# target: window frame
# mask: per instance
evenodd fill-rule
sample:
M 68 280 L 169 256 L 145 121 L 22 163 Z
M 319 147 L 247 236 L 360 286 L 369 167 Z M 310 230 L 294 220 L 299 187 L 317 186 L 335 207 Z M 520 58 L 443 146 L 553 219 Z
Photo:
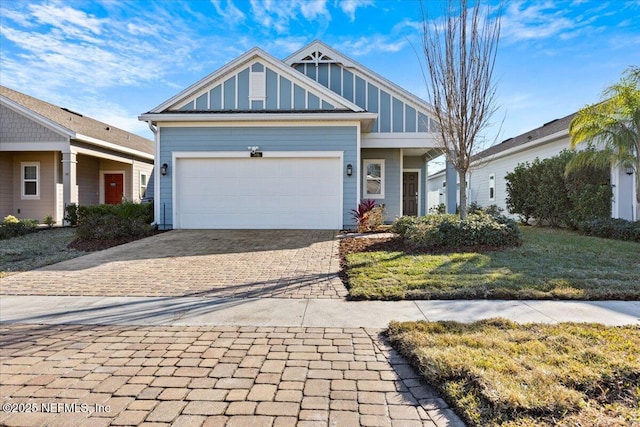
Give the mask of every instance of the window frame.
M 363 183 L 364 181 L 363 197 L 367 199 L 385 199 L 385 159 L 363 159 Z M 372 178 L 368 178 L 367 173 L 368 165 L 380 164 L 380 178 Z M 372 194 L 368 193 L 368 184 L 367 186 L 369 180 L 377 180 L 379 179 L 380 183 L 380 194 Z
M 146 196 L 146 191 L 148 187 L 149 180 L 149 176 L 146 172 L 140 171 L 139 174 L 139 196 L 140 200 L 144 199 Z M 142 177 L 144 176 L 146 182 L 144 186 L 142 184 Z M 143 189 L 144 187 L 144 191 L 143 193 Z
M 21 196 L 22 200 L 40 200 L 40 162 L 21 162 L 20 165 Z M 36 179 L 29 179 L 25 178 L 25 167 L 36 167 Z M 35 194 L 26 194 L 26 182 L 35 182 L 36 185 L 35 190 Z
M 489 201 L 495 201 L 495 191 L 496 185 L 495 174 L 490 174 L 489 177 L 488 190 L 489 188 Z

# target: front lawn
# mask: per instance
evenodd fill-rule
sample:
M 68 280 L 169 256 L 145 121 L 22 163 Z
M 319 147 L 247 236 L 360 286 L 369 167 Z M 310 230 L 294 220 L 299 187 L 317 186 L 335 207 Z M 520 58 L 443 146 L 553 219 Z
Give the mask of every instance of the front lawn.
M 449 252 L 432 254 L 412 253 L 397 241 L 381 242 L 375 239 L 343 240 L 341 246 L 349 296 L 353 299 L 472 299 L 482 298 L 497 299 L 591 299 L 640 299 L 640 244 L 585 236 L 557 229 L 525 227 L 522 230 L 523 246 L 497 251 Z M 352 252 L 355 245 L 359 247 L 357 252 Z
M 635 326 L 619 327 L 606 327 L 601 325 L 566 323 L 554 325 L 531 324 L 521 325 L 502 319 L 492 319 L 469 324 L 450 322 L 392 322 L 388 332 L 390 340 L 399 351 L 412 362 L 424 379 L 438 390 L 449 404 L 469 425 L 478 426 L 636 426 L 640 425 L 640 355 L 640 328 Z
M 75 237 L 75 230 L 70 228 L 55 228 L 39 231 L 6 240 L 0 241 L 0 279 L 10 274 L 34 269 L 83 255 L 86 253 L 66 247 Z

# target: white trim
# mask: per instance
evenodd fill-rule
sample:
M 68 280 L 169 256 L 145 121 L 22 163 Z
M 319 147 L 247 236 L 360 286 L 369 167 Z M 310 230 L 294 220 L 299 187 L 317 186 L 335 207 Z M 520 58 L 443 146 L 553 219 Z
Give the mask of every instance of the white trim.
M 142 176 L 144 175 L 146 179 L 145 190 L 145 194 L 148 187 L 149 181 L 149 173 L 141 170 L 138 171 L 139 175 L 138 196 L 137 200 L 141 200 L 145 197 L 142 196 Z
M 385 159 L 363 159 L 363 164 L 362 169 L 364 188 L 363 194 L 363 198 L 368 199 L 385 199 L 385 187 L 386 183 L 385 170 Z M 381 175 L 380 179 L 381 193 L 379 194 L 369 194 L 367 190 L 367 166 L 370 164 L 380 164 L 381 168 Z
M 0 142 L 0 151 L 68 151 L 70 145 L 68 141 L 66 142 Z
M 40 172 L 40 161 L 33 162 L 32 160 L 28 162 L 20 162 L 20 172 L 21 194 L 21 200 L 40 200 L 40 183 L 41 179 Z M 24 175 L 25 167 L 36 167 L 36 175 L 35 179 L 29 179 L 28 182 L 35 182 L 36 186 L 36 193 L 32 195 L 27 195 L 26 192 L 25 184 L 27 180 Z
M 365 111 L 363 109 L 313 80 L 302 73 L 285 64 L 261 49 L 256 47 L 250 50 L 204 78 L 190 86 L 162 104 L 151 110 L 151 113 L 160 113 L 165 110 L 182 104 L 212 86 L 216 86 L 218 81 L 224 81 L 226 76 L 241 68 L 250 67 L 257 61 L 265 62 L 264 66 L 268 66 L 278 74 L 286 76 L 292 83 L 296 83 L 304 89 L 324 95 L 324 97 L 332 101 L 331 104 L 342 107 L 355 112 Z M 293 94 L 293 84 L 292 86 L 292 96 Z
M 263 151 L 263 158 L 342 158 L 344 154 L 342 151 Z M 179 151 L 173 152 L 172 161 L 181 158 L 250 158 L 250 150 L 245 151 Z
M 417 172 L 418 174 L 418 189 L 417 212 L 417 216 L 419 216 L 423 215 L 422 208 L 422 201 L 423 197 L 422 190 L 422 179 L 421 177 L 422 173 L 421 169 L 415 168 L 409 168 L 407 169 L 403 169 L 402 172 Z M 403 193 L 401 193 L 401 200 L 403 197 Z
M 74 145 L 74 149 L 77 154 L 81 154 L 99 158 L 104 159 L 115 161 L 122 163 L 129 164 L 133 164 L 134 162 L 132 159 L 115 155 L 108 154 L 82 147 L 79 147 Z
M 479 161 L 484 162 L 491 161 L 510 155 L 536 147 L 543 144 L 553 142 L 560 139 L 564 137 L 569 137 L 568 128 L 560 131 L 535 140 L 530 141 L 514 147 L 512 147 L 506 150 L 495 153 L 474 161 L 473 163 L 477 163 Z M 477 154 L 479 155 L 483 153 L 482 152 Z
M 361 134 L 360 123 L 358 123 L 357 139 L 356 144 L 356 164 L 354 165 L 355 169 L 356 178 L 357 182 L 356 183 L 357 187 L 356 190 L 356 199 L 354 209 L 357 209 L 357 205 L 360 203 L 361 197 L 361 175 L 360 171 L 361 165 Z
M 250 152 L 248 151 L 221 151 L 199 152 L 172 152 L 172 166 L 173 170 L 172 174 L 172 229 L 180 229 L 180 223 L 178 215 L 178 211 L 176 191 L 176 170 L 177 160 L 181 159 L 198 158 L 250 158 Z M 344 223 L 344 152 L 340 151 L 271 151 L 263 153 L 263 157 L 268 158 L 336 158 L 340 159 L 340 198 L 340 211 L 342 214 L 340 221 Z
M 430 133 L 421 133 L 417 132 L 413 133 L 396 133 L 391 132 L 387 133 L 367 133 L 363 135 L 362 142 L 362 148 L 441 148 L 441 146 L 434 135 Z
M 185 122 L 157 122 L 158 127 L 186 128 L 197 127 L 232 127 L 236 128 L 265 127 L 350 127 L 360 126 L 361 122 L 356 120 L 334 121 L 325 120 L 315 121 L 290 121 L 286 120 L 282 121 L 270 121 L 248 120 L 240 123 L 232 121 L 207 121 Z
M 105 190 L 104 186 L 105 174 L 121 174 L 123 178 L 123 193 L 122 197 L 126 199 L 126 188 L 127 190 L 126 181 L 126 174 L 124 170 L 100 170 L 100 181 L 99 185 L 100 197 L 100 204 L 105 204 Z
M 495 173 L 493 173 L 488 175 L 488 185 L 489 195 L 488 200 L 491 201 L 495 201 L 496 197 L 496 182 Z M 492 194 L 492 189 L 493 191 L 493 197 Z M 469 183 L 469 181 L 466 182 Z
M 139 157 L 151 160 L 155 157 L 153 154 L 144 153 L 144 152 L 129 148 L 102 140 L 81 134 L 77 134 L 74 139 L 114 150 L 129 154 L 135 155 Z
M 4 104 L 7 107 L 21 114 L 54 132 L 68 138 L 71 138 L 75 136 L 75 132 L 43 116 L 3 95 L 0 95 L 0 104 Z
M 400 180 L 399 178 L 400 186 L 399 190 L 400 198 L 399 196 L 400 201 L 399 205 L 399 211 L 402 215 L 403 207 L 403 196 L 402 198 L 403 190 L 403 177 L 404 161 L 404 157 L 403 150 L 401 147 L 399 151 L 400 157 L 400 162 L 399 160 L 400 166 Z

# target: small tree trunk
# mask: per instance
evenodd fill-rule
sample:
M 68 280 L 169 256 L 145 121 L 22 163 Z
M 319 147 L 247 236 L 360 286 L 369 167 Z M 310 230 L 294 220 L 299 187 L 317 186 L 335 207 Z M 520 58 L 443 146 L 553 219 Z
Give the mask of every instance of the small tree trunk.
M 468 210 L 467 195 L 466 190 L 467 184 L 466 171 L 464 172 L 458 172 L 459 176 L 460 186 L 459 190 L 460 200 L 460 205 L 459 209 L 460 213 L 460 218 L 464 221 L 467 217 Z

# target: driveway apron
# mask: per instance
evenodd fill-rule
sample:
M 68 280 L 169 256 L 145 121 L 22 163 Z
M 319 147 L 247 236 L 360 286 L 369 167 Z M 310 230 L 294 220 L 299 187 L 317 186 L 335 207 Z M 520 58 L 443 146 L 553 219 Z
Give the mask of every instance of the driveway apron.
M 129 296 L 198 296 L 252 298 L 258 297 L 281 298 L 344 298 L 347 292 L 338 275 L 339 269 L 338 242 L 335 238 L 335 231 L 327 230 L 175 230 L 36 270 L 13 275 L 0 280 L 2 294 L 23 295 Z

